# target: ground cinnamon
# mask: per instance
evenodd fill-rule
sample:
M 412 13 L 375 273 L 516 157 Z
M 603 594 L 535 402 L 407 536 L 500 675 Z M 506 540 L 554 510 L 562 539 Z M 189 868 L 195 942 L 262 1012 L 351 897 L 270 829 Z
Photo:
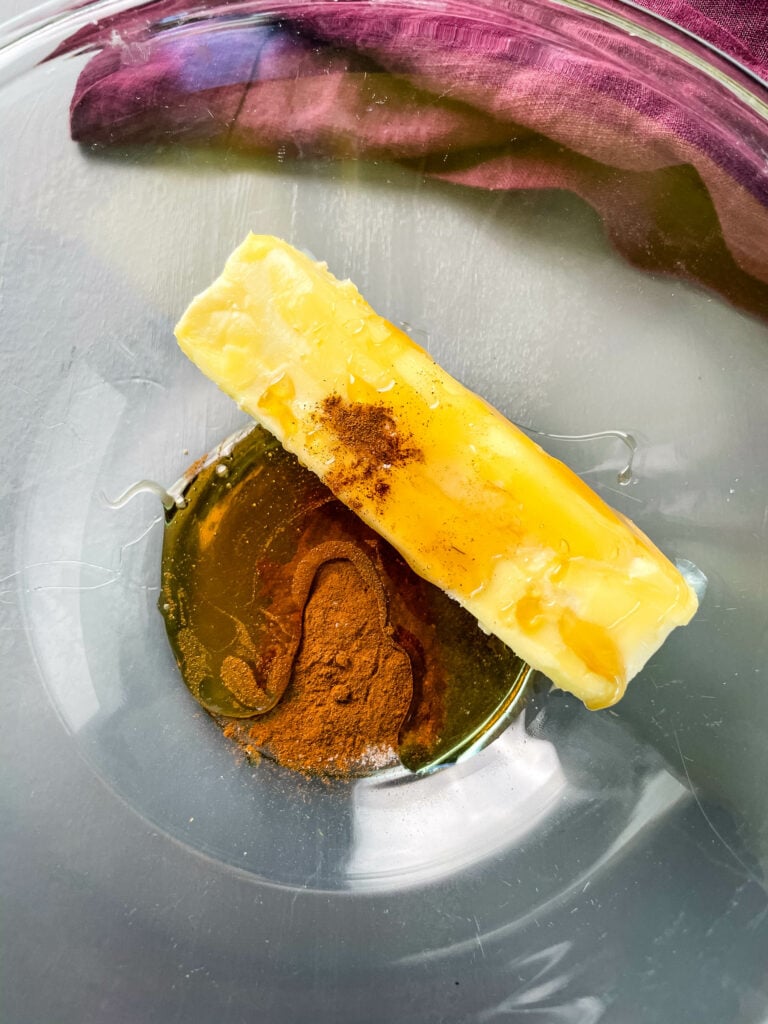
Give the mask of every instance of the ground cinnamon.
M 232 720 L 225 725 L 225 734 L 238 740 L 247 749 L 269 753 L 287 767 L 336 775 L 355 774 L 396 763 L 399 732 L 412 701 L 413 685 L 410 655 L 393 639 L 385 593 L 372 562 L 357 544 L 336 541 L 317 546 L 297 567 L 297 588 L 302 605 L 301 637 L 283 700 L 271 713 L 246 721 Z
M 339 440 L 335 463 L 325 476 L 331 491 L 344 493 L 348 505 L 354 509 L 363 504 L 357 495 L 361 494 L 374 504 L 383 502 L 390 488 L 388 476 L 391 468 L 423 459 L 423 453 L 413 442 L 408 432 L 397 422 L 392 409 L 385 403 L 348 402 L 336 393 L 325 398 L 316 415 L 318 421 L 328 433 Z

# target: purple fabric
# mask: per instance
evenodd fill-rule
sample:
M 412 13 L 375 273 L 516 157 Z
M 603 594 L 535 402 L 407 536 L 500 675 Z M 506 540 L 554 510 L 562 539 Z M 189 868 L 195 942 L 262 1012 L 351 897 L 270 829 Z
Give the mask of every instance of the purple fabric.
M 633 0 L 636 4 L 693 33 L 748 67 L 756 74 L 768 81 L 768 0 Z M 122 13 L 93 23 L 67 42 L 58 52 L 70 52 L 73 47 L 103 43 L 106 33 L 115 25 L 126 23 L 126 14 Z M 143 4 L 137 5 L 139 16 L 153 22 L 188 10 L 196 5 L 186 0 L 148 0 Z M 219 3 L 201 4 L 196 6 L 223 9 L 230 6 L 238 6 L 238 0 L 220 0 Z
M 637 0 L 641 5 L 676 24 L 692 32 L 750 68 L 756 74 L 768 81 L 768 0 Z
M 685 62 L 669 60 L 641 39 L 541 0 L 451 0 L 432 6 L 401 0 L 279 0 L 196 1 L 195 9 L 208 16 L 198 29 L 186 15 L 190 2 L 155 0 L 82 30 L 58 51 L 98 50 L 80 75 L 71 109 L 72 138 L 93 146 L 143 142 L 221 145 L 248 150 L 406 161 L 427 175 L 482 189 L 557 188 L 577 192 L 599 212 L 616 247 L 636 265 L 691 277 L 726 294 L 734 302 L 764 316 L 768 307 L 768 124 Z M 646 7 L 675 20 L 768 79 L 768 0 L 752 0 L 747 14 L 742 5 L 703 0 L 643 0 Z M 638 11 L 653 32 L 668 32 L 663 24 Z M 616 0 L 603 0 L 619 13 L 628 9 Z M 247 16 L 270 11 L 268 21 Z

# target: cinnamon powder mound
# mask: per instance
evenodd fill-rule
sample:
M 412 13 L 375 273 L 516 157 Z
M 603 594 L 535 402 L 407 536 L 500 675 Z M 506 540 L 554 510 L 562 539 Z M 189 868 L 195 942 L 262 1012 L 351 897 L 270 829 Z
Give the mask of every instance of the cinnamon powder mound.
M 387 405 L 345 401 L 339 394 L 333 394 L 324 399 L 317 415 L 324 428 L 333 433 L 339 442 L 338 468 L 334 467 L 326 475 L 326 482 L 333 491 L 345 493 L 345 502 L 352 508 L 359 508 L 362 503 L 355 491 L 375 502 L 383 502 L 390 488 L 387 472 L 392 468 L 423 459 L 423 452 L 413 444 L 411 436 L 398 425 L 392 408 Z
M 371 574 L 363 573 L 348 555 L 352 545 L 328 545 L 331 556 L 318 566 L 304 610 L 302 636 L 287 689 L 282 701 L 272 712 L 251 720 L 229 720 L 223 731 L 246 749 L 268 753 L 283 765 L 307 773 L 344 776 L 397 763 L 398 733 L 411 705 L 413 687 L 410 656 L 392 637 L 392 631 L 382 613 L 382 595 Z M 366 558 L 358 548 L 359 558 Z

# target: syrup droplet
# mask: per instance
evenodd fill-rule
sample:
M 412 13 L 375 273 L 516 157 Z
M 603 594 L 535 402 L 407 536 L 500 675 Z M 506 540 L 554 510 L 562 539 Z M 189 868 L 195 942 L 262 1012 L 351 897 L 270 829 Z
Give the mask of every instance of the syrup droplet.
M 175 508 L 183 509 L 187 504 L 182 495 L 173 495 L 157 482 L 147 479 L 143 479 L 130 486 L 112 501 L 102 491 L 100 496 L 103 501 L 110 509 L 117 510 L 122 508 L 141 493 L 152 493 L 160 499 L 167 512 Z
M 700 604 L 704 597 L 708 584 L 708 579 L 704 572 L 690 560 L 682 558 L 677 558 L 674 563 L 683 577 L 696 594 Z
M 577 435 L 562 435 L 539 430 L 518 424 L 517 425 L 527 433 L 556 440 L 571 441 L 589 441 L 611 437 L 620 440 L 626 447 L 629 453 L 626 465 L 620 471 L 617 475 L 617 482 L 622 486 L 628 486 L 633 481 L 633 466 L 638 447 L 637 442 L 633 435 L 623 430 L 613 429 Z

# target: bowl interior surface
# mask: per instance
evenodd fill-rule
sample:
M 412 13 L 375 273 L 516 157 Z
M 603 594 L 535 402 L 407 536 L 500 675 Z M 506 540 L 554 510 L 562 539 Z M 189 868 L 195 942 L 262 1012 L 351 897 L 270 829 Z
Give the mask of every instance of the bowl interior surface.
M 1 411 L 5 456 L 1 535 L 5 709 L 3 727 L 7 919 L 22 941 L 8 942 L 10 1020 L 98 1020 L 95 1007 L 117 1020 L 250 1020 L 255 1006 L 269 1020 L 496 1020 L 749 1022 L 765 1020 L 768 952 L 766 772 L 768 531 L 768 322 L 759 315 L 764 285 L 724 276 L 721 294 L 686 275 L 632 264 L 592 204 L 563 188 L 487 189 L 440 180 L 412 160 L 191 144 L 189 138 L 88 147 L 69 138 L 69 102 L 92 50 L 39 61 L 88 19 L 87 11 L 42 23 L 0 54 L 0 294 L 4 366 Z M 692 625 L 673 635 L 614 710 L 593 714 L 563 692 L 540 693 L 501 738 L 468 762 L 422 777 L 393 772 L 346 784 L 308 781 L 267 761 L 252 766 L 232 750 L 181 684 L 156 607 L 163 518 L 158 501 L 145 494 L 117 512 L 105 502 L 142 477 L 168 484 L 246 420 L 180 353 L 172 337 L 175 319 L 250 229 L 286 237 L 355 282 L 374 308 L 406 328 L 446 369 L 521 425 L 652 537 L 669 556 L 694 563 L 707 577 L 706 596 Z M 550 59 L 574 60 L 598 46 L 626 81 L 674 94 L 669 83 L 692 78 L 679 107 L 712 137 L 737 130 L 750 154 L 768 139 L 768 123 L 710 73 L 659 47 L 639 21 L 637 48 L 621 26 L 602 39 L 599 16 L 544 3 L 520 5 L 519 25 Z M 210 37 L 242 30 L 210 13 L 172 30 L 204 49 Z M 629 431 L 639 443 L 631 485 L 617 483 L 627 455 L 616 437 L 576 442 L 560 436 Z M 708 213 L 692 176 L 680 220 L 695 239 Z M 400 86 L 392 74 L 379 80 L 383 102 Z

